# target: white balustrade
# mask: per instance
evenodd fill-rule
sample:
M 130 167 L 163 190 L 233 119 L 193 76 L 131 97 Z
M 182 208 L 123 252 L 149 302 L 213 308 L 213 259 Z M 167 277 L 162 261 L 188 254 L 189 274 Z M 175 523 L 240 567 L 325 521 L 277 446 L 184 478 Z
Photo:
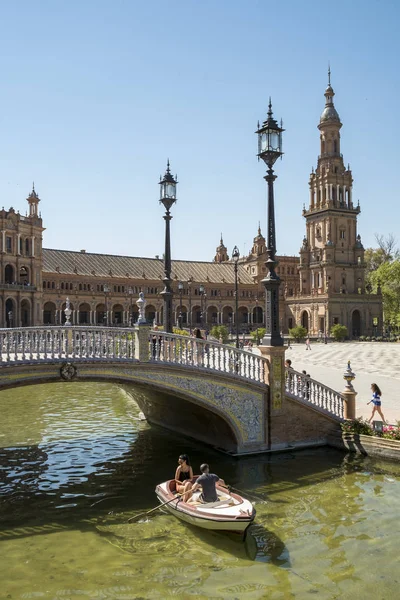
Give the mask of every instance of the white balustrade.
M 265 384 L 266 360 L 259 356 L 227 345 L 191 337 L 165 333 L 160 331 L 151 331 L 149 338 L 149 346 L 150 360 L 154 362 L 170 363 L 225 373 L 244 379 Z
M 343 396 L 339 393 L 304 374 L 298 372 L 290 368 L 285 370 L 285 390 L 287 395 L 310 404 L 338 417 L 343 418 L 344 412 L 344 401 Z
M 0 329 L 0 365 L 23 364 L 42 362 L 52 362 L 73 360 L 75 362 L 96 361 L 116 361 L 128 362 L 134 360 L 134 337 L 132 328 L 109 328 L 101 327 L 51 326 L 49 327 L 41 327 Z

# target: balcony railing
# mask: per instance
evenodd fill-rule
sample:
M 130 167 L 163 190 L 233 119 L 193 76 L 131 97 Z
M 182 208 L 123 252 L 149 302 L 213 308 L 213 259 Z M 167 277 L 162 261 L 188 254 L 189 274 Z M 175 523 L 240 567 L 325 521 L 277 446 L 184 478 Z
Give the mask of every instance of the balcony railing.
M 26 291 L 36 291 L 36 286 L 30 284 L 16 283 L 2 283 L 4 284 L 0 284 L 0 290 L 7 290 Z

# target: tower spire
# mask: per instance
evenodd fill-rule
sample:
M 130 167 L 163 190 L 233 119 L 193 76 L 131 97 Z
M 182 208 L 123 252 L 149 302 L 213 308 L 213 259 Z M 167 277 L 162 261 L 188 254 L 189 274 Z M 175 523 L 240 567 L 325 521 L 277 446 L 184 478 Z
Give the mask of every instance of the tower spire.
M 331 83 L 331 73 L 330 64 L 328 61 L 328 84 L 330 87 Z

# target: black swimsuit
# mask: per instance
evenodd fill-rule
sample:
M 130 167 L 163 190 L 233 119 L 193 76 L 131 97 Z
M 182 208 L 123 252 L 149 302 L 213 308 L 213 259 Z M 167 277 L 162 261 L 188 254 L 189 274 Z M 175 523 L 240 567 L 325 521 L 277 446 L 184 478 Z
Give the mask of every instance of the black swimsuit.
M 183 483 L 185 481 L 191 479 L 190 474 L 190 470 L 186 472 L 185 472 L 181 470 L 179 476 L 179 481 Z

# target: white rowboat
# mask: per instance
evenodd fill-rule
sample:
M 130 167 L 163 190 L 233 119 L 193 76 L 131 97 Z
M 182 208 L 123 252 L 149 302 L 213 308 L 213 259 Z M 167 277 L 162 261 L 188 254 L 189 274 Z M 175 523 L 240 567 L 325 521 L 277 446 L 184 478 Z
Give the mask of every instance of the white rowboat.
M 217 489 L 218 501 L 211 503 L 203 503 L 198 500 L 194 503 L 185 502 L 178 496 L 174 499 L 176 495 L 176 487 L 175 480 L 169 480 L 158 485 L 155 491 L 160 503 L 170 502 L 163 508 L 183 521 L 202 528 L 210 530 L 230 532 L 234 532 L 243 534 L 247 528 L 254 520 L 256 512 L 251 502 L 243 498 L 237 494 L 228 493 L 225 487 L 217 485 Z M 198 499 L 201 494 L 195 492 L 192 499 Z

